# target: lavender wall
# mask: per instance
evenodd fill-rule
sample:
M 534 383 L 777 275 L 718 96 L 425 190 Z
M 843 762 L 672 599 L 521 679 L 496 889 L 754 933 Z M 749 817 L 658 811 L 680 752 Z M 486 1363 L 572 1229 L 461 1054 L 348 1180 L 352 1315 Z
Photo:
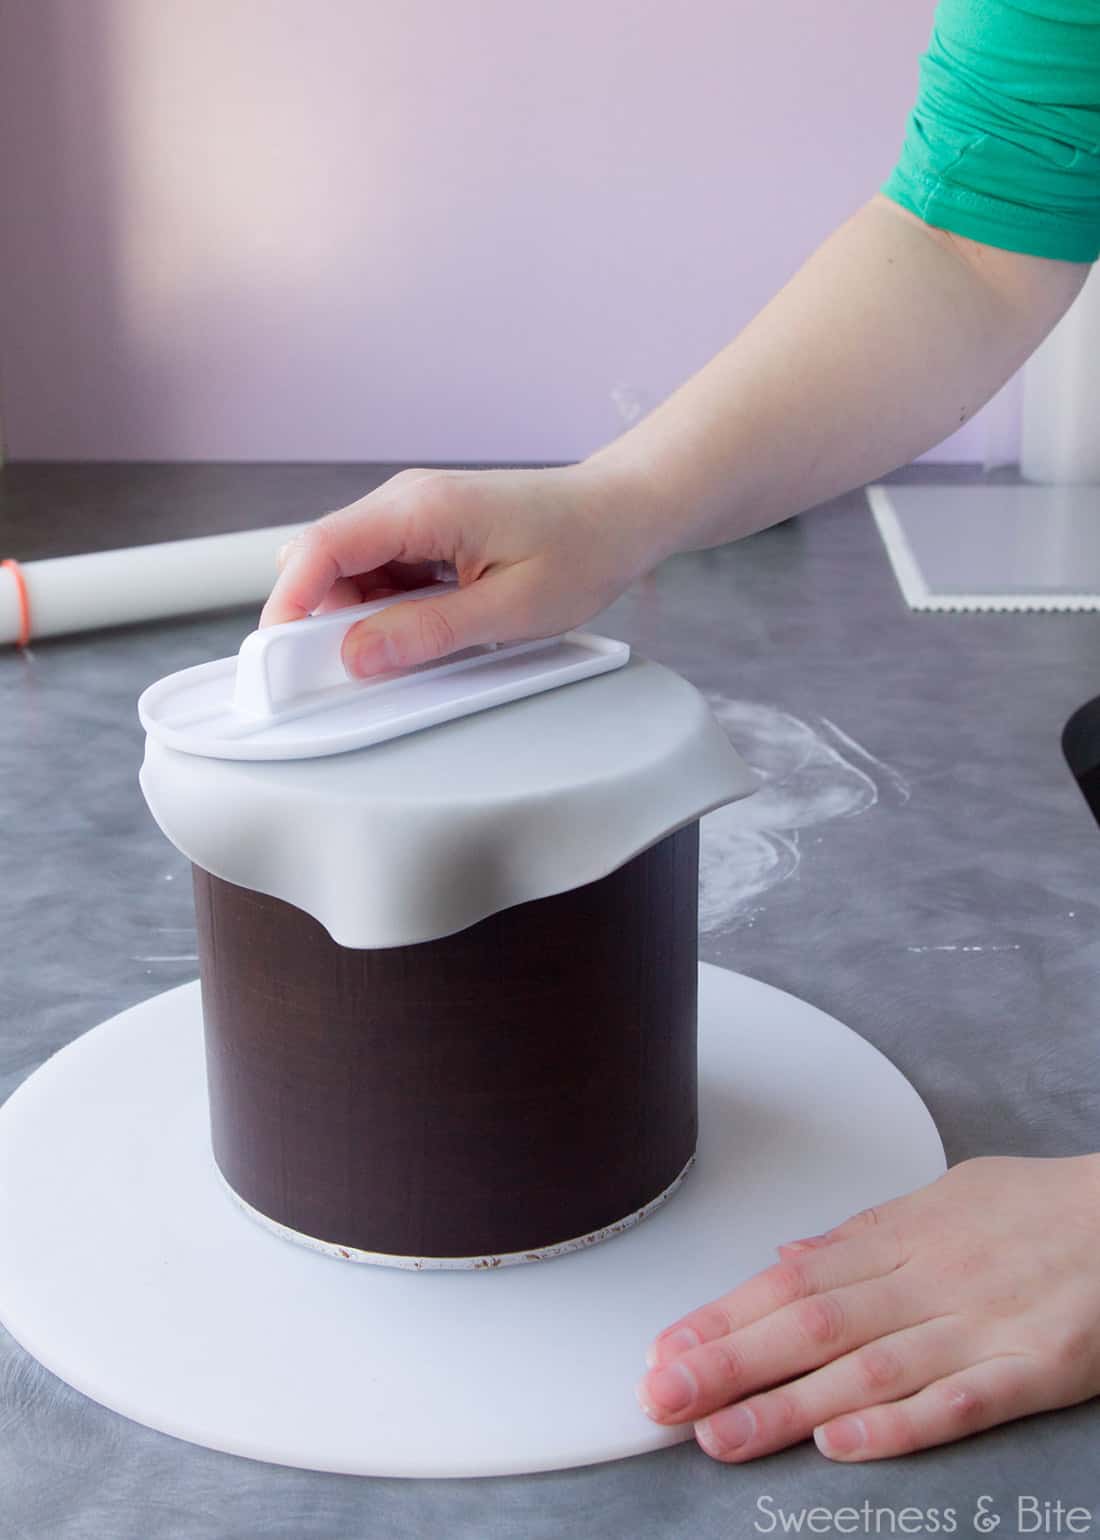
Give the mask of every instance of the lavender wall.
M 0 290 L 5 432 L 11 458 L 405 459 L 568 458 L 588 452 L 703 362 L 767 299 L 815 244 L 882 181 L 897 151 L 934 0 L 685 0 L 401 0 L 0 0 L 0 135 L 9 236 Z M 950 440 L 947 455 L 981 457 L 980 422 Z

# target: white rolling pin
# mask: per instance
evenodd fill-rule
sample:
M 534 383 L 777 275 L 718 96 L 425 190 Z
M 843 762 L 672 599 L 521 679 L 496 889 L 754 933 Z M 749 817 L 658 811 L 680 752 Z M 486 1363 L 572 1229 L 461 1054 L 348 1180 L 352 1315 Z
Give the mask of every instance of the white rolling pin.
M 306 527 L 304 523 L 20 563 L 18 574 L 9 567 L 0 567 L 0 646 L 19 642 L 23 627 L 19 576 L 25 586 L 31 641 L 51 636 L 261 602 L 266 598 L 277 575 L 276 554 L 282 544 Z
M 1021 474 L 1029 481 L 1046 484 L 1094 484 L 1100 482 L 1100 276 L 1094 268 L 1071 307 L 1024 366 L 1020 459 Z

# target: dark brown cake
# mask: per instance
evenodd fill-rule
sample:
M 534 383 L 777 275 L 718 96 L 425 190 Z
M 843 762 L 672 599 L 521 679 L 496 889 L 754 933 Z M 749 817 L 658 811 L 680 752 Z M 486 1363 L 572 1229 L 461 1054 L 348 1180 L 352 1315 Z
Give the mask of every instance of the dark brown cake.
M 600 881 L 499 912 L 455 934 L 417 945 L 367 950 L 343 948 L 312 917 L 282 900 L 241 888 L 194 867 L 214 1156 L 229 1186 L 258 1212 L 308 1238 L 397 1258 L 488 1258 L 549 1248 L 620 1222 L 664 1193 L 694 1155 L 697 1132 L 696 1034 L 698 822 L 668 836 Z

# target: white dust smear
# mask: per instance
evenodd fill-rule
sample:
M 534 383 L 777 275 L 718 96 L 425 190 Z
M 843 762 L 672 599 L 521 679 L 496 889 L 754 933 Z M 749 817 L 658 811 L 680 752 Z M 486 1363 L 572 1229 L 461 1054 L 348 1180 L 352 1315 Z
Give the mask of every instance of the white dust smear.
M 1010 944 L 964 944 L 914 945 L 907 945 L 906 951 L 913 954 L 938 953 L 990 953 L 1020 951 L 1021 947 L 1015 942 Z
M 799 832 L 838 817 L 858 815 L 878 803 L 879 783 L 845 756 L 805 721 L 771 706 L 710 694 L 707 701 L 738 753 L 765 778 L 762 787 L 751 796 L 706 816 L 702 821 L 700 928 L 705 934 L 748 920 L 756 899 L 797 871 L 800 861 Z M 896 770 L 880 761 L 832 724 L 826 724 L 835 737 L 877 770 L 901 800 L 909 800 L 909 787 Z

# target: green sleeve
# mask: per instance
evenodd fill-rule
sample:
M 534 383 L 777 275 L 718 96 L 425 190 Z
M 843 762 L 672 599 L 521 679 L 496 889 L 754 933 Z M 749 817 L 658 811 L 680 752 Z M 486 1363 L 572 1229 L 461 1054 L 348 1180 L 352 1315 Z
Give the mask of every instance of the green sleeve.
M 939 0 L 928 50 L 921 56 L 918 100 L 909 118 L 902 153 L 881 191 L 930 224 L 997 247 L 1045 257 L 1092 263 L 1100 253 L 1100 0 Z

